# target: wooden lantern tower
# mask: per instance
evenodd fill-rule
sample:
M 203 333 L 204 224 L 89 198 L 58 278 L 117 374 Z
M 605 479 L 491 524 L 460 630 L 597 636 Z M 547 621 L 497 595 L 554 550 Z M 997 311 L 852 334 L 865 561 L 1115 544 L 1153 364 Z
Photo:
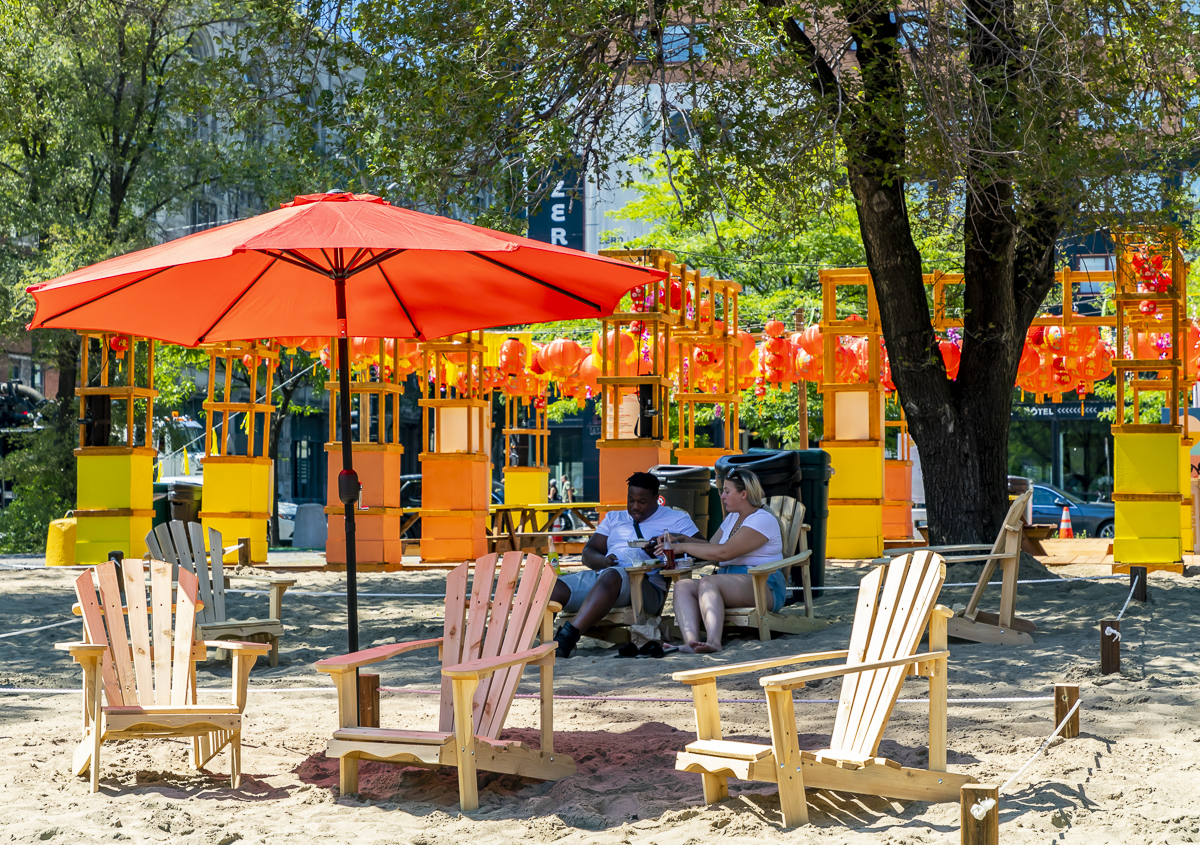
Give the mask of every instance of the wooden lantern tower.
M 423 362 L 421 373 L 422 396 L 418 403 L 422 410 L 424 451 L 419 455 L 422 464 L 421 557 L 426 562 L 472 561 L 486 554 L 491 478 L 491 400 L 483 385 L 483 355 L 486 348 L 482 331 L 454 335 L 422 344 Z
M 600 393 L 601 433 L 599 443 L 599 497 L 602 511 L 624 508 L 627 500 L 627 478 L 633 473 L 671 462 L 671 442 L 668 437 L 668 399 L 672 385 L 667 361 L 674 327 L 684 321 L 683 294 L 677 277 L 640 286 L 632 291 L 633 310 L 614 313 L 601 321 L 600 353 L 601 357 Z M 600 255 L 669 271 L 677 262 L 672 254 L 663 250 L 602 250 Z M 627 330 L 631 325 L 641 328 L 637 338 Z
M 505 408 L 505 426 L 502 432 L 505 439 L 505 460 L 504 469 L 505 505 L 542 504 L 547 503 L 550 470 L 547 459 L 549 429 L 547 419 L 547 400 L 544 384 L 532 376 L 523 379 L 530 390 L 514 393 L 506 391 Z M 524 461 L 518 460 L 522 452 L 518 445 L 524 440 Z
M 1114 426 L 1114 486 L 1112 497 L 1115 507 L 1114 572 L 1128 572 L 1130 565 L 1182 573 L 1185 547 L 1190 550 L 1192 537 L 1190 463 L 1191 434 L 1180 412 L 1180 396 L 1189 381 L 1187 370 L 1186 264 L 1176 230 L 1155 232 L 1124 232 L 1116 234 L 1117 260 L 1114 300 L 1116 307 L 1116 356 L 1112 362 L 1116 379 L 1116 422 Z M 1160 392 L 1169 422 L 1141 419 L 1140 396 Z
M 819 271 L 823 299 L 821 329 L 824 345 L 822 390 L 824 402 L 825 435 L 820 447 L 830 454 L 831 464 L 835 471 L 829 486 L 829 514 L 827 524 L 827 556 L 837 558 L 875 558 L 883 553 L 884 455 L 884 390 L 880 380 L 880 351 L 881 321 L 870 274 L 862 267 Z M 836 354 L 841 336 L 866 336 L 868 352 L 868 368 L 866 383 L 844 383 L 837 380 Z M 847 286 L 864 287 L 868 311 L 862 320 L 841 319 L 838 313 L 838 288 Z
M 94 564 L 106 561 L 110 552 L 120 550 L 126 557 L 141 557 L 146 551 L 144 536 L 151 530 L 153 515 L 153 465 L 158 452 L 152 445 L 153 404 L 158 392 L 154 388 L 154 341 L 126 335 L 84 332 L 82 336 L 81 386 L 75 389 L 80 402 L 79 446 L 74 453 L 77 459 L 77 484 L 75 564 Z
M 401 359 L 405 341 L 393 338 L 356 338 L 351 341 L 352 354 L 371 358 L 374 362 L 353 367 L 350 385 L 352 426 L 358 429 L 353 443 L 354 465 L 362 488 L 355 515 L 357 564 L 400 564 L 402 560 L 400 483 L 403 448 L 400 442 L 400 398 L 403 394 L 404 370 Z M 340 384 L 335 376 L 325 384 L 330 396 L 329 434 L 326 446 L 328 464 L 326 513 L 328 522 L 326 562 L 343 566 L 347 561 L 345 537 L 345 507 L 338 498 L 337 481 L 342 464 L 339 411 Z M 331 338 L 329 371 L 336 376 L 339 366 L 336 339 Z
M 229 547 L 239 537 L 249 537 L 251 563 L 262 564 L 267 561 L 267 531 L 273 496 L 273 465 L 268 455 L 273 375 L 279 352 L 270 341 L 227 342 L 205 345 L 210 361 L 207 398 L 203 404 L 206 414 L 203 505 L 200 515 L 203 527 L 218 530 Z M 245 363 L 249 374 L 249 395 L 245 401 L 234 401 L 233 365 L 237 362 Z M 234 432 L 239 428 L 246 430 L 246 447 L 239 449 Z M 218 361 L 222 362 L 224 375 L 223 389 L 217 394 Z M 236 548 L 223 557 L 228 562 L 237 562 Z M 265 365 L 265 378 L 260 379 L 260 366 Z
M 678 346 L 675 402 L 678 408 L 679 444 L 674 454 L 680 464 L 712 467 L 722 455 L 736 454 L 740 429 L 739 411 L 741 396 L 738 386 L 738 357 L 741 343 L 738 338 L 738 296 L 742 287 L 734 282 L 701 275 L 685 265 L 672 264 L 670 282 L 680 281 L 685 292 L 685 301 L 695 303 L 694 314 L 686 308 L 673 337 Z M 703 447 L 697 445 L 695 422 L 697 405 L 708 405 L 721 411 L 724 445 Z M 702 356 L 716 361 L 714 378 L 702 378 L 697 371 Z

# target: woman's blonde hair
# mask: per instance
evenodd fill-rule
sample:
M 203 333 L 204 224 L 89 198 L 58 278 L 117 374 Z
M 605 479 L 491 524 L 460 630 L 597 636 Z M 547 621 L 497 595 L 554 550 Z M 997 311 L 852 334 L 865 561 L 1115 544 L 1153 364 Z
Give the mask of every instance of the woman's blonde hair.
M 760 482 L 755 474 L 751 471 L 743 469 L 733 469 L 726 476 L 726 480 L 731 481 L 738 490 L 747 494 L 747 500 L 752 507 L 761 509 L 764 505 L 764 492 Z

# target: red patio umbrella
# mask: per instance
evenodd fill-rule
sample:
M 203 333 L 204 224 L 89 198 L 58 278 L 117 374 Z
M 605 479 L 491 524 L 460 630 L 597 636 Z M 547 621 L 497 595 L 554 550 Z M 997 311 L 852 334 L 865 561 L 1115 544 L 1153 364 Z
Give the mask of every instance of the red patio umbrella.
M 612 313 L 623 294 L 635 286 L 666 277 L 663 272 L 392 206 L 376 196 L 332 192 L 299 197 L 277 210 L 98 263 L 28 289 L 38 305 L 29 327 L 119 332 L 193 347 L 204 342 L 292 336 L 330 336 L 338 338 L 343 471 L 339 474 L 339 496 L 345 507 L 349 649 L 358 651 L 354 506 L 359 495 L 350 442 L 349 336 L 431 339 L 482 328 L 554 320 L 599 317 Z

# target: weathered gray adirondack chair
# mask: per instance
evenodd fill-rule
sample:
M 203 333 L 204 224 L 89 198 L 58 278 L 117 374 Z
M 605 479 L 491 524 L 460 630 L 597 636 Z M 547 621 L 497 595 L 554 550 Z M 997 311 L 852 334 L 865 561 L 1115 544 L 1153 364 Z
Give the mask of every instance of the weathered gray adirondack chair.
M 244 640 L 266 642 L 271 646 L 269 661 L 271 668 L 278 665 L 279 642 L 284 630 L 281 620 L 282 598 L 287 589 L 295 584 L 294 580 L 257 576 L 229 574 L 224 571 L 221 534 L 212 528 L 208 529 L 209 547 L 215 553 L 205 555 L 204 530 L 200 524 L 173 520 L 168 524 L 160 524 L 146 536 L 149 558 L 170 562 L 176 570 L 181 568 L 197 576 L 203 607 L 198 614 L 198 621 L 204 640 Z M 232 579 L 264 586 L 269 590 L 269 614 L 267 618 L 229 619 L 226 610 L 225 594 Z

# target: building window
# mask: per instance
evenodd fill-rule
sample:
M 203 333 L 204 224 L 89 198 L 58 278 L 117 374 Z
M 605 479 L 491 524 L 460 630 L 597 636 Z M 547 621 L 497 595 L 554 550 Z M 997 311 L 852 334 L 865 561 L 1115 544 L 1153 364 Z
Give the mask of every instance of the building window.
M 196 232 L 216 226 L 218 222 L 217 205 L 213 202 L 201 199 L 192 201 L 189 212 L 189 227 L 191 232 Z
M 1077 268 L 1079 272 L 1110 272 L 1114 270 L 1115 266 L 1115 256 L 1110 253 L 1105 255 L 1081 255 L 1077 257 Z
M 683 25 L 668 25 L 662 29 L 662 61 L 667 64 L 678 64 L 703 58 L 706 51 L 697 34 L 703 28 Z M 639 34 L 641 41 L 648 49 L 634 57 L 634 61 L 648 62 L 654 59 L 654 51 L 657 47 L 654 36 L 648 28 L 643 28 Z

